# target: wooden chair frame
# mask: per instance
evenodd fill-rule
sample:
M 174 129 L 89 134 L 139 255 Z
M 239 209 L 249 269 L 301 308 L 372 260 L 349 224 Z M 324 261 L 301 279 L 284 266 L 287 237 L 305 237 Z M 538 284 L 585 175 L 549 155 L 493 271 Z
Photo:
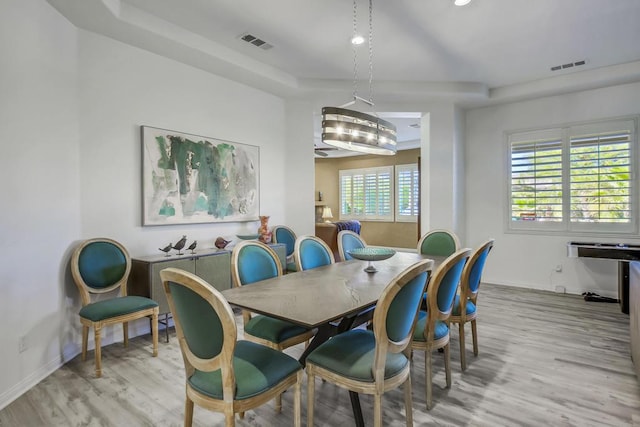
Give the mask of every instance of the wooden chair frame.
M 239 243 L 235 246 L 231 256 L 231 268 L 233 287 L 239 287 L 244 285 L 241 281 L 238 266 L 238 258 L 243 248 L 251 246 L 258 246 L 272 257 L 277 269 L 277 277 L 282 276 L 283 273 L 280 261 L 275 251 L 267 245 L 259 241 L 247 240 Z M 308 342 L 315 334 L 312 330 L 307 333 L 295 336 L 279 343 L 277 343 L 258 337 L 251 335 L 245 331 L 244 334 L 246 339 L 269 347 L 281 351 L 287 348 L 304 342 Z M 242 309 L 243 322 L 246 324 L 252 319 L 252 312 Z
M 420 305 L 416 305 L 413 324 L 409 333 L 400 341 L 392 341 L 388 336 L 386 327 L 387 315 L 390 306 L 398 292 L 410 281 L 418 275 L 426 271 L 430 272 L 433 264 L 432 260 L 423 260 L 407 268 L 394 279 L 383 291 L 376 306 L 373 317 L 373 331 L 376 343 L 374 362 L 371 368 L 375 381 L 371 382 L 359 381 L 341 376 L 331 371 L 316 365 L 307 359 L 306 368 L 308 382 L 307 425 L 313 427 L 314 419 L 314 403 L 315 381 L 316 376 L 337 386 L 358 393 L 374 395 L 374 427 L 382 427 L 382 396 L 385 392 L 396 388 L 404 384 L 404 391 L 406 418 L 406 426 L 413 426 L 412 403 L 412 394 L 410 372 L 411 362 L 399 373 L 395 376 L 385 380 L 385 366 L 387 353 L 404 353 L 409 360 L 411 355 L 411 344 Z M 425 280 L 425 289 L 429 280 Z
M 434 336 L 435 328 L 435 324 L 437 320 L 448 322 L 452 311 L 452 303 L 447 311 L 441 311 L 438 306 L 437 294 L 442 281 L 451 268 L 464 258 L 468 259 L 472 250 L 468 248 L 464 248 L 451 255 L 441 264 L 432 276 L 429 282 L 427 289 L 428 296 L 427 301 L 428 309 L 424 332 L 425 341 L 412 341 L 411 346 L 411 350 L 421 350 L 425 352 L 425 365 L 426 405 L 427 409 L 431 409 L 432 405 L 432 351 L 440 348 L 444 348 L 444 355 L 446 382 L 446 388 L 451 388 L 450 350 L 449 348 L 450 338 L 450 333 L 436 341 Z
M 343 237 L 346 235 L 352 236 L 359 240 L 365 248 L 367 245 L 363 238 L 359 234 L 354 232 L 350 230 L 342 230 L 338 233 L 337 238 L 338 252 L 340 257 L 342 261 L 346 260 L 345 254 L 346 255 L 343 245 Z
M 461 245 L 460 241 L 457 235 L 453 231 L 446 229 L 433 229 L 428 232 L 419 239 L 417 246 L 417 252 L 422 254 L 421 249 L 424 241 L 429 237 L 434 234 L 443 233 L 449 235 L 455 243 L 455 251 L 458 251 L 460 249 Z
M 223 396 L 222 400 L 212 398 L 197 391 L 186 380 L 186 397 L 184 423 L 185 427 L 191 427 L 193 418 L 194 403 L 204 408 L 218 412 L 222 412 L 225 416 L 225 426 L 231 427 L 235 426 L 235 413 L 243 413 L 248 410 L 258 407 L 279 396 L 290 387 L 294 386 L 294 426 L 301 426 L 301 395 L 302 369 L 290 375 L 277 385 L 266 392 L 250 398 L 239 400 L 234 399 L 236 388 L 233 364 L 233 358 L 237 337 L 237 328 L 232 310 L 222 294 L 207 282 L 195 275 L 176 268 L 168 268 L 161 271 L 160 274 L 175 323 L 177 337 L 182 353 L 185 366 L 186 378 L 191 377 L 196 369 L 207 372 L 214 371 L 220 369 L 222 377 Z M 222 351 L 216 356 L 210 359 L 203 359 L 196 356 L 188 346 L 183 330 L 180 317 L 176 315 L 175 305 L 168 282 L 178 283 L 196 293 L 209 303 L 220 319 L 224 331 Z
M 465 329 L 465 322 L 471 322 L 473 346 L 473 353 L 477 358 L 478 352 L 477 327 L 476 322 L 477 316 L 477 300 L 479 287 L 474 293 L 469 288 L 470 278 L 473 268 L 480 257 L 485 251 L 491 251 L 494 244 L 494 239 L 489 239 L 473 252 L 465 266 L 460 283 L 459 302 L 460 300 L 460 316 L 451 315 L 449 321 L 458 324 L 459 330 L 460 355 L 461 369 L 462 371 L 466 370 Z M 466 301 L 469 300 L 476 306 L 476 310 L 474 313 L 467 315 L 466 310 Z
M 304 235 L 297 238 L 295 244 L 294 254 L 296 265 L 298 271 L 304 271 L 301 260 L 300 253 L 301 247 L 305 240 L 310 240 L 315 241 L 323 247 L 327 253 L 330 259 L 330 264 L 335 263 L 335 258 L 332 251 L 326 242 L 319 238 L 315 236 L 309 235 Z
M 83 307 L 91 303 L 91 294 L 103 294 L 119 289 L 121 297 L 127 296 L 127 284 L 131 268 L 131 258 L 125 247 L 115 240 L 104 238 L 94 238 L 83 241 L 74 251 L 71 261 L 71 268 L 72 276 L 80 294 Z M 90 286 L 85 282 L 79 268 L 79 259 L 82 252 L 88 245 L 105 242 L 116 246 L 124 255 L 126 264 L 125 271 L 121 279 L 109 287 L 97 289 Z M 102 377 L 101 350 L 101 343 L 102 329 L 107 326 L 121 323 L 123 327 L 123 336 L 124 346 L 128 347 L 128 322 L 145 317 L 151 317 L 151 326 L 153 350 L 152 354 L 155 358 L 158 353 L 158 319 L 159 307 L 151 308 L 97 321 L 79 317 L 82 325 L 82 360 L 86 361 L 89 329 L 94 328 L 95 354 L 95 371 L 96 377 Z

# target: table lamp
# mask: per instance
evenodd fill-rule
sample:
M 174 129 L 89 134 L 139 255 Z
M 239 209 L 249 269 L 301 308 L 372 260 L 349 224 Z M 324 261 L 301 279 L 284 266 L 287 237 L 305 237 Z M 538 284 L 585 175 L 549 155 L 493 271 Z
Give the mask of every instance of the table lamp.
M 322 219 L 327 223 L 332 222 L 330 221 L 333 217 L 332 212 L 330 207 L 326 206 L 323 208 L 322 215 Z

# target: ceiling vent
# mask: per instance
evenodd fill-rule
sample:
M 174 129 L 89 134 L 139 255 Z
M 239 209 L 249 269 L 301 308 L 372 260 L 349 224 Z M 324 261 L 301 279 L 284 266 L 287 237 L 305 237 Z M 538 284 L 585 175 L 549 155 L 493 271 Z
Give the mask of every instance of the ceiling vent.
M 239 39 L 240 39 L 264 50 L 268 50 L 272 48 L 274 46 L 257 37 L 253 35 L 248 33 L 245 33 L 241 35 L 240 34 Z
M 550 67 L 551 72 L 552 71 L 559 71 L 559 70 L 571 68 L 581 66 L 586 64 L 586 60 L 579 60 L 581 61 L 572 62 L 554 66 Z
M 420 129 L 421 127 L 420 123 L 412 123 L 414 124 L 409 124 L 408 127 L 416 129 Z

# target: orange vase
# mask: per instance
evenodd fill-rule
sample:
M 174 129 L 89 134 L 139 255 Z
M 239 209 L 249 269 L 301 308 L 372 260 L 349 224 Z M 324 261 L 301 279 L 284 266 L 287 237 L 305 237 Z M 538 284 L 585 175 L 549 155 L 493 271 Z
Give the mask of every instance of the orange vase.
M 258 230 L 259 237 L 259 241 L 267 244 L 271 243 L 272 237 L 272 232 L 269 230 L 268 223 L 270 216 L 259 216 L 260 222 L 260 226 Z

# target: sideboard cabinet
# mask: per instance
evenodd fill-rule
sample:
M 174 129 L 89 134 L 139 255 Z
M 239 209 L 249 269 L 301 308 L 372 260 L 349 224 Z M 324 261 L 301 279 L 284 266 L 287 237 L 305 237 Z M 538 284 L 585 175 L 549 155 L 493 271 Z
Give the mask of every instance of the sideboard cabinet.
M 220 291 L 231 288 L 230 259 L 230 252 L 223 250 L 212 250 L 207 252 L 199 252 L 195 254 L 173 255 L 169 256 L 159 255 L 132 258 L 132 267 L 128 285 L 128 294 L 148 297 L 159 303 L 159 314 L 169 314 L 170 310 L 160 278 L 159 272 L 166 268 L 178 268 L 196 274 Z

